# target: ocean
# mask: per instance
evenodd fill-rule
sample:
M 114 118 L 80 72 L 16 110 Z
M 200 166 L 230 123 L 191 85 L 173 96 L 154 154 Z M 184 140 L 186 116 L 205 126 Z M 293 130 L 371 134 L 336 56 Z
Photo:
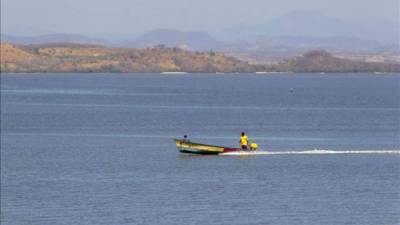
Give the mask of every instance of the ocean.
M 198 225 L 291 224 L 317 225 L 321 224 L 400 225 L 400 74 L 225 74 L 221 75 L 187 74 L 1 74 L 1 225 L 83 224 L 88 225 L 112 224 L 159 225 L 194 224 Z M 188 135 L 190 140 L 203 143 L 237 147 L 242 130 L 261 147 L 258 154 L 250 155 L 199 156 L 179 153 L 172 139 Z

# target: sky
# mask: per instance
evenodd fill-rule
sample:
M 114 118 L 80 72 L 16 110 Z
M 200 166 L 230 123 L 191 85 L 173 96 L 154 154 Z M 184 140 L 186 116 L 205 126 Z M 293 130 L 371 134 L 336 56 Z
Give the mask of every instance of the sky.
M 394 22 L 399 21 L 399 0 L 1 0 L 1 27 L 2 33 L 29 33 L 33 34 L 48 33 L 76 33 L 88 35 L 119 34 L 138 34 L 161 28 L 176 29 L 186 31 L 203 31 L 214 32 L 229 27 L 239 25 L 257 25 L 264 24 L 273 19 L 291 12 L 307 10 L 320 12 L 328 16 L 344 20 L 373 22 L 374 21 L 385 21 Z

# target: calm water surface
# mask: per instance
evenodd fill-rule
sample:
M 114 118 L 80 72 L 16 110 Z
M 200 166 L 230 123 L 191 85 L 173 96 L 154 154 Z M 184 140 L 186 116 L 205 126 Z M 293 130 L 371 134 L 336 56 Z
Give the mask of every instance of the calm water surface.
M 1 74 L 1 223 L 7 225 L 34 224 L 167 224 L 227 224 L 327 224 L 400 225 L 400 154 L 378 154 L 385 151 L 400 152 L 400 75 L 345 74 L 341 75 L 276 75 L 264 76 L 247 74 L 229 75 L 112 75 L 108 74 L 28 75 L 13 75 Z M 241 131 L 246 131 L 263 149 L 276 154 L 251 156 L 195 156 L 178 154 L 171 138 L 188 134 L 192 140 L 214 144 L 236 146 Z M 284 154 L 302 152 L 311 150 L 311 154 Z M 322 154 L 337 151 L 347 154 Z

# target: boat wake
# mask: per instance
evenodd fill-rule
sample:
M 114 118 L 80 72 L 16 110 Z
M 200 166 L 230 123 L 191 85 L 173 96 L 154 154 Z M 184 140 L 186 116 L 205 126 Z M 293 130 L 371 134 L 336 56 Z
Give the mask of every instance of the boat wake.
M 309 154 L 313 155 L 334 154 L 399 154 L 400 156 L 400 150 L 307 150 L 305 151 L 255 151 L 251 152 L 247 151 L 234 152 L 222 153 L 219 155 L 228 156 L 237 156 L 256 155 L 303 155 Z

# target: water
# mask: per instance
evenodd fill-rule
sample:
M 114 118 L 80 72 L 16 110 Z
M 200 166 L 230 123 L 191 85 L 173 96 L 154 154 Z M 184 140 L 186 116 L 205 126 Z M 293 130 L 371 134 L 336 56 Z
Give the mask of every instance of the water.
M 9 75 L 1 74 L 1 224 L 17 224 L 236 224 L 369 224 L 400 224 L 400 75 L 349 74 L 339 75 L 253 75 L 249 74 L 229 75 L 138 75 L 83 74 L 66 75 Z M 246 131 L 251 139 L 257 141 L 262 150 L 256 155 L 196 156 L 179 154 L 170 138 L 188 134 L 190 139 L 205 143 L 236 146 L 241 131 Z

